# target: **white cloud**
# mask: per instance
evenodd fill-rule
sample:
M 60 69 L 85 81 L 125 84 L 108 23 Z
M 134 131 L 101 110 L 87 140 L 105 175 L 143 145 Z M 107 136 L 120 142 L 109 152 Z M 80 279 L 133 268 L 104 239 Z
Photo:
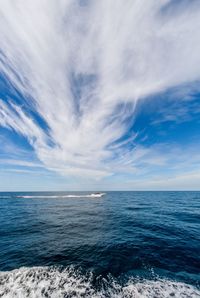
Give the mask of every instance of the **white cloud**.
M 45 168 L 40 163 L 32 162 L 24 160 L 8 159 L 0 159 L 0 165 L 11 165 L 23 167 L 34 168 Z
M 0 100 L 0 125 L 8 127 L 13 129 L 27 138 L 34 148 L 37 155 L 47 168 L 55 170 L 65 175 L 78 175 L 99 178 L 117 171 L 130 163 L 130 168 L 134 171 L 135 152 L 124 152 L 123 147 L 113 147 L 109 145 L 124 135 L 130 126 L 126 120 L 128 116 L 134 117 L 135 103 L 141 98 L 156 92 L 160 92 L 172 87 L 198 80 L 200 76 L 200 36 L 198 30 L 200 23 L 200 5 L 198 1 L 187 2 L 179 1 L 174 10 L 173 2 L 166 0 L 132 1 L 112 0 L 92 1 L 36 0 L 32 1 L 18 0 L 1 0 L 0 11 L 0 70 L 23 95 L 27 99 L 23 106 L 7 104 Z M 25 107 L 37 112 L 46 122 L 49 128 L 48 135 L 25 111 Z M 55 146 L 49 146 L 50 139 Z M 122 153 L 125 157 L 119 158 Z

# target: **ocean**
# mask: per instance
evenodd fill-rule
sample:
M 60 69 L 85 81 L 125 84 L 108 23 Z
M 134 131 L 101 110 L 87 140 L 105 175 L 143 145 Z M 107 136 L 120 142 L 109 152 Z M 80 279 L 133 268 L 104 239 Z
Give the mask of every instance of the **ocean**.
M 87 195 L 91 192 L 74 192 L 0 193 L 0 297 L 99 297 L 200 297 L 200 192 L 170 192 L 107 192 L 102 198 L 93 198 Z

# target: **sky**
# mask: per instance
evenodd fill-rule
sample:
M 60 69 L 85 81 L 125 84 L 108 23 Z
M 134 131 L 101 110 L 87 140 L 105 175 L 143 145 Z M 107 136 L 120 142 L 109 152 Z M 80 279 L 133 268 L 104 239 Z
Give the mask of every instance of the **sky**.
M 0 191 L 57 190 L 200 190 L 200 32 L 200 2 L 196 0 L 103 0 L 99 1 L 85 0 L 0 0 Z

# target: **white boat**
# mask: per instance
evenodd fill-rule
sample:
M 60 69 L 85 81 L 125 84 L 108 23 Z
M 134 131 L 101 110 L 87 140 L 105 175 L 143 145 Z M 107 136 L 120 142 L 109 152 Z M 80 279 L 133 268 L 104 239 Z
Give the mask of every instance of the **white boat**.
M 101 197 L 105 195 L 105 193 L 101 193 L 97 192 L 98 193 L 93 193 L 89 196 L 92 197 Z

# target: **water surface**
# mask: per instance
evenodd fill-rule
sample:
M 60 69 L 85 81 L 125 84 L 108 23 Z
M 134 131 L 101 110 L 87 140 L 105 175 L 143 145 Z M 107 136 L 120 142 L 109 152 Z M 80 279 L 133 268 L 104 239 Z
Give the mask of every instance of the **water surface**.
M 59 193 L 0 193 L 0 208 L 1 212 L 0 221 L 0 297 L 43 297 L 171 297 L 200 297 L 200 192 L 108 192 L 101 198 L 82 197 L 84 193 Z M 77 197 L 66 197 L 70 194 L 75 194 Z

